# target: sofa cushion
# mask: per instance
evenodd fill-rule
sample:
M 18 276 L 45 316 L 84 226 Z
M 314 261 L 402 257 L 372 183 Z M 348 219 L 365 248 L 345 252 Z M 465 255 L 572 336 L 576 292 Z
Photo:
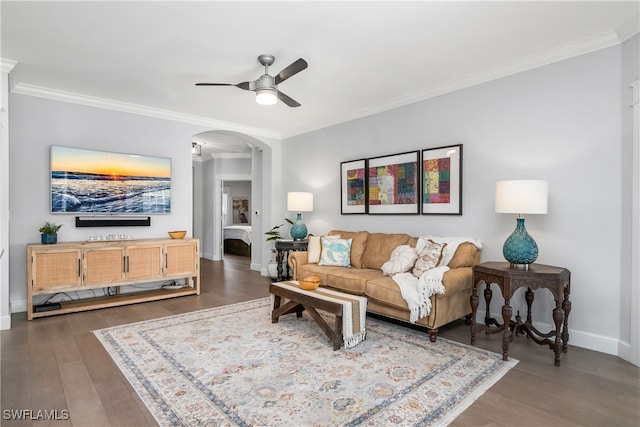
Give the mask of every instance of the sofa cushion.
M 350 267 L 350 252 L 352 243 L 352 239 L 339 239 L 331 237 L 321 237 L 321 242 L 322 248 L 319 263 L 319 265 L 331 266 Z
M 417 258 L 416 250 L 408 245 L 400 245 L 393 250 L 390 259 L 380 267 L 385 275 L 392 275 L 409 271 L 413 268 Z
M 361 295 L 365 295 L 365 287 L 367 282 L 384 276 L 381 270 L 375 269 L 358 269 L 337 267 L 330 267 L 334 269 L 326 272 L 326 286 L 341 291 L 352 294 Z
M 402 296 L 399 285 L 389 276 L 384 276 L 372 279 L 368 281 L 365 287 L 365 294 L 368 298 L 376 301 L 381 304 L 390 306 L 409 311 L 408 305 Z
M 342 237 L 340 235 L 324 236 L 314 236 L 310 235 L 308 238 L 308 245 L 307 249 L 308 255 L 308 263 L 319 263 L 322 250 L 321 238 L 333 238 L 338 239 Z
M 452 269 L 463 267 L 472 267 L 480 261 L 475 259 L 479 252 L 478 248 L 474 244 L 469 242 L 466 242 L 459 245 L 452 259 L 447 265 Z
M 362 256 L 362 268 L 377 269 L 381 269 L 382 264 L 389 260 L 394 249 L 401 245 L 407 244 L 410 236 L 406 234 L 369 233 L 363 255 Z
M 414 276 L 419 278 L 427 271 L 440 265 L 442 258 L 442 253 L 447 244 L 434 242 L 430 240 L 426 240 L 423 245 L 421 243 L 417 246 L 421 248 L 421 252 L 418 255 L 412 272 Z
M 321 251 L 321 247 L 320 236 L 308 236 L 308 249 L 307 247 L 308 254 L 308 262 L 313 263 L 318 263 L 320 258 Z
M 355 268 L 362 268 L 362 257 L 368 237 L 369 233 L 366 231 L 353 232 L 337 230 L 332 230 L 327 234 L 330 236 L 338 235 L 345 239 L 352 239 L 351 251 L 350 258 L 351 266 Z

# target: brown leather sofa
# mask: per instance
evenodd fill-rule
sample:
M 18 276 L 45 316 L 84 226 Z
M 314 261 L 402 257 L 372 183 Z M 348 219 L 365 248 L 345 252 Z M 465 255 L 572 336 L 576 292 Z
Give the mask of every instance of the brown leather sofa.
M 321 276 L 321 285 L 350 294 L 366 296 L 368 300 L 367 311 L 373 313 L 402 321 L 409 322 L 410 312 L 398 286 L 392 278 L 383 274 L 381 267 L 390 257 L 393 250 L 400 245 L 416 246 L 418 238 L 404 234 L 370 233 L 366 231 L 352 232 L 332 229 L 327 235 L 339 235 L 344 239 L 353 239 L 350 253 L 351 267 L 326 266 L 308 262 L 308 252 L 304 251 L 290 253 L 288 261 L 294 281 L 312 275 Z M 461 243 L 448 264 L 449 269 L 442 277 L 445 293 L 431 296 L 431 311 L 429 315 L 418 320 L 416 324 L 428 328 L 430 340 L 435 343 L 439 327 L 448 323 L 471 314 L 470 299 L 472 288 L 472 267 L 480 262 L 480 250 L 472 243 Z

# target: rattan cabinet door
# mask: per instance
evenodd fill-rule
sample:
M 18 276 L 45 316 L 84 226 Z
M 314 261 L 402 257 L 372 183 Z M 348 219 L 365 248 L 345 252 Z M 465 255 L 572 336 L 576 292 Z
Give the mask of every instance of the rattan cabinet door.
M 126 272 L 128 281 L 139 281 L 157 279 L 162 279 L 162 245 L 157 244 L 153 245 L 127 245 L 127 255 Z
M 198 242 L 193 240 L 176 243 L 168 243 L 164 245 L 165 259 L 165 268 L 164 273 L 165 277 L 172 277 L 192 274 L 198 270 L 199 255 Z
M 54 249 L 30 250 L 30 265 L 28 270 L 29 280 L 33 294 L 39 293 L 44 294 L 59 290 L 77 288 L 81 286 L 80 262 L 81 256 L 81 250 L 72 248 L 66 248 L 62 249 Z
M 125 252 L 124 246 L 112 246 L 114 247 L 92 248 L 83 250 L 83 286 L 92 286 L 97 285 L 108 286 L 114 284 L 119 284 L 125 280 L 124 266 L 125 260 L 124 258 Z

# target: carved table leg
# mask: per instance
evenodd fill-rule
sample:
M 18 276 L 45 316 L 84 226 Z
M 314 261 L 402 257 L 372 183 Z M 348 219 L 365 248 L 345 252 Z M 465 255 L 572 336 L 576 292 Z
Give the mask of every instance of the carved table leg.
M 283 255 L 283 251 L 281 250 L 277 250 L 276 252 L 277 272 L 277 277 L 280 282 L 283 278 L 283 269 L 282 265 Z
M 562 350 L 565 354 L 567 351 L 569 338 L 568 325 L 568 318 L 571 311 L 571 303 L 568 298 L 568 294 L 566 292 L 564 298 L 562 305 L 562 309 L 564 310 L 564 319 L 562 331 Z
M 509 299 L 506 299 L 502 308 L 503 326 L 504 324 L 503 339 L 502 345 L 503 353 L 503 359 L 504 361 L 508 360 L 508 353 L 509 345 L 511 334 L 511 330 L 508 326 L 511 320 L 512 314 L 512 309 Z
M 477 309 L 479 302 L 479 298 L 477 294 L 477 284 L 474 283 L 471 297 L 470 298 L 470 303 L 472 311 L 471 316 L 470 323 L 471 341 L 471 345 L 475 345 L 475 335 L 476 315 Z
M 532 324 L 531 309 L 534 299 L 534 295 L 533 291 L 529 288 L 528 287 L 525 293 L 525 298 L 527 305 L 527 317 L 526 321 L 528 324 Z
M 492 297 L 492 291 L 489 283 L 486 283 L 486 287 L 484 291 L 484 297 L 486 305 L 485 318 L 485 324 L 487 327 L 491 325 L 492 324 L 492 320 L 490 314 L 490 304 Z
M 565 320 L 565 313 L 561 306 L 563 303 L 559 301 L 556 302 L 556 307 L 553 311 L 553 317 L 555 325 L 555 343 L 551 346 L 554 351 L 555 355 L 555 366 L 560 366 L 560 355 L 563 347 L 562 332 L 563 323 Z

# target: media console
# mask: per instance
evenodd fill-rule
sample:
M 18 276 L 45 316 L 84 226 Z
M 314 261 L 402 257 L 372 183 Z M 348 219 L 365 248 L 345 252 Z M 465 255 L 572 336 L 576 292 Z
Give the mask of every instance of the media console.
M 59 243 L 51 245 L 32 244 L 27 246 L 27 265 L 28 283 L 27 314 L 28 320 L 41 317 L 164 299 L 188 295 L 200 295 L 200 252 L 198 239 L 149 239 L 147 240 L 131 240 Z M 46 304 L 33 306 L 33 296 L 91 290 L 116 287 L 114 295 L 60 301 L 58 305 Z M 181 288 L 157 289 L 120 293 L 120 286 L 153 282 L 170 282 L 183 279 L 185 285 Z

